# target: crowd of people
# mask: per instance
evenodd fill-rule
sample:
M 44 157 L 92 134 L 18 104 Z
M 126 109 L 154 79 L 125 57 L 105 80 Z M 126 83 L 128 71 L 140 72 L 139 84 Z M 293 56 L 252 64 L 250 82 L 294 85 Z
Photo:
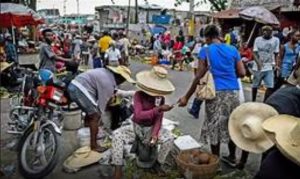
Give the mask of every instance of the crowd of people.
M 260 36 L 255 39 L 252 49 L 248 43 L 240 43 L 236 34 L 230 29 L 223 39 L 219 27 L 212 25 L 207 25 L 203 33 L 204 38 L 190 36 L 186 39 L 181 30 L 176 37 L 171 37 L 170 32 L 161 33 L 153 35 L 149 44 L 149 48 L 158 59 L 158 64 L 169 65 L 173 70 L 178 65 L 180 71 L 184 71 L 184 65 L 191 65 L 195 76 L 189 89 L 178 101 L 179 107 L 185 107 L 197 89 L 200 80 L 209 70 L 212 74 L 215 91 L 215 98 L 205 101 L 205 108 L 206 118 L 202 127 L 201 142 L 210 145 L 211 153 L 220 157 L 228 164 L 239 169 L 243 169 L 247 161 L 249 149 L 243 148 L 241 159 L 237 162 L 236 151 L 236 143 L 229 134 L 228 123 L 231 114 L 242 102 L 241 97 L 243 89 L 240 80 L 246 76 L 252 83 L 252 101 L 256 101 L 258 90 L 262 84 L 266 87 L 264 102 L 273 107 L 281 114 L 287 114 L 300 118 L 300 62 L 299 58 L 300 46 L 300 30 L 291 29 L 286 39 L 280 39 L 273 34 L 273 30 L 271 26 L 262 27 Z M 47 69 L 53 72 L 57 72 L 81 65 L 86 65 L 91 69 L 76 76 L 67 87 L 70 97 L 85 113 L 85 124 L 90 128 L 91 138 L 90 149 L 101 153 L 107 149 L 97 144 L 97 138 L 99 122 L 107 107 L 117 95 L 125 95 L 117 86 L 126 81 L 136 84 L 137 90 L 129 93 L 134 98 L 133 109 L 133 116 L 130 125 L 115 128 L 112 143 L 112 164 L 116 167 L 114 178 L 118 179 L 122 178 L 123 152 L 124 144 L 135 142 L 138 147 L 133 150 L 141 161 L 146 158 L 151 161 L 159 174 L 164 175 L 162 167 L 168 154 L 172 148 L 173 140 L 172 136 L 161 128 L 164 113 L 170 111 L 175 106 L 166 104 L 165 96 L 175 91 L 175 87 L 168 79 L 168 73 L 165 68 L 155 66 L 153 69 L 137 73 L 136 81 L 131 78 L 131 72 L 129 68 L 129 52 L 132 45 L 125 32 L 121 31 L 111 34 L 104 31 L 102 35 L 85 33 L 77 34 L 60 33 L 56 34 L 50 29 L 42 30 L 43 40 L 39 51 L 40 63 L 39 69 Z M 269 151 L 265 153 L 261 169 L 255 178 L 279 178 L 283 176 L 293 176 L 289 178 L 299 178 L 299 155 L 287 157 L 282 153 L 282 149 L 276 146 Z M 11 43 L 11 37 L 7 36 L 6 40 L 5 51 L 7 55 L 7 61 L 17 62 L 16 51 Z M 198 119 L 201 105 L 204 100 L 195 97 L 189 113 Z M 221 143 L 227 144 L 229 156 L 221 156 Z M 151 158 L 153 152 L 152 148 L 157 146 L 157 144 L 161 144 L 158 154 Z M 299 136 L 295 141 L 295 145 L 299 145 Z M 276 172 L 272 173 L 272 167 L 276 168 Z M 291 167 L 280 167 L 286 164 Z M 293 163 L 295 159 L 297 164 Z

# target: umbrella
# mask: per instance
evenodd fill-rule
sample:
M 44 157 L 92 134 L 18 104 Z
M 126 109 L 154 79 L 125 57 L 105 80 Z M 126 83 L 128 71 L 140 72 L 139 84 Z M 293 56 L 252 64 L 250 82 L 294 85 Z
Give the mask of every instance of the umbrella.
M 274 25 L 280 25 L 280 23 L 276 16 L 271 12 L 265 8 L 261 6 L 252 6 L 254 7 L 250 7 L 243 10 L 239 13 L 240 17 L 245 19 L 248 20 L 253 20 L 256 22 L 248 39 L 247 44 L 249 44 L 250 40 L 251 40 L 258 23 Z
M 13 42 L 15 43 L 14 27 L 20 27 L 28 25 L 36 25 L 41 24 L 43 23 L 43 19 L 36 12 L 29 8 L 21 4 L 9 3 L 0 3 L 0 27 L 4 27 L 8 28 L 11 27 L 12 29 Z
M 265 8 L 261 6 L 252 6 L 254 7 L 250 7 L 243 10 L 239 13 L 240 17 L 245 19 L 248 20 L 253 20 L 259 23 L 266 24 L 275 25 L 279 25 L 280 23 L 276 16 L 271 12 Z
M 7 27 L 5 28 L 12 27 L 20 27 L 28 25 L 37 25 L 43 23 L 43 19 L 37 13 L 31 9 L 21 4 L 9 3 L 0 3 L 0 27 Z

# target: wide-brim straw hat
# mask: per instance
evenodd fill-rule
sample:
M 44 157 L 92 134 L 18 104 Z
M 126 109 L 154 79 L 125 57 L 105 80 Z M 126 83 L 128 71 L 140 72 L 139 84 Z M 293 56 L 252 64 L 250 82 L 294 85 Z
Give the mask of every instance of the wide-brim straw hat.
M 276 146 L 285 157 L 294 162 L 298 165 L 300 166 L 300 118 L 298 118 L 288 115 L 281 115 L 270 118 L 263 123 L 263 129 L 268 132 L 271 133 L 275 134 L 275 140 Z
M 149 95 L 154 96 L 164 96 L 169 95 L 175 91 L 175 88 L 171 81 L 168 80 L 168 73 L 166 69 L 160 66 L 154 66 L 152 70 L 145 71 L 139 72 L 136 76 L 137 84 L 137 88 Z
M 274 116 L 278 116 L 278 112 L 272 107 L 266 104 L 254 102 L 248 102 L 250 103 L 245 103 L 241 105 L 234 110 L 230 116 L 229 123 L 229 133 L 232 140 L 238 147 L 246 151 L 257 153 L 262 153 L 271 148 L 274 144 L 268 137 L 265 133 L 262 127 L 262 123 L 267 119 Z
M 67 158 L 63 165 L 66 170 L 71 171 L 76 171 L 83 167 L 96 163 L 101 159 L 101 153 L 99 153 L 90 149 L 90 147 L 86 146 L 76 150 L 71 156 Z
M 123 66 L 121 65 L 116 67 L 112 66 L 108 66 L 106 67 L 114 73 L 121 75 L 124 79 L 130 83 L 135 83 L 136 81 L 131 78 L 131 73 L 130 69 L 125 66 Z
M 7 69 L 13 65 L 15 63 L 11 62 L 13 63 L 4 62 L 0 62 L 0 72 L 1 72 Z

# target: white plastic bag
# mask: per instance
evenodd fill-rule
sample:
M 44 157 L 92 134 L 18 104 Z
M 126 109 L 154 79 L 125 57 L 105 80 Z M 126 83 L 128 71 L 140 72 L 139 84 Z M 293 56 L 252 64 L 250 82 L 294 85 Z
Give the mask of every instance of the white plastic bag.
M 240 104 L 245 103 L 245 98 L 243 88 L 243 86 L 240 77 L 238 80 L 239 86 L 239 90 L 240 88 L 239 93 L 239 98 Z

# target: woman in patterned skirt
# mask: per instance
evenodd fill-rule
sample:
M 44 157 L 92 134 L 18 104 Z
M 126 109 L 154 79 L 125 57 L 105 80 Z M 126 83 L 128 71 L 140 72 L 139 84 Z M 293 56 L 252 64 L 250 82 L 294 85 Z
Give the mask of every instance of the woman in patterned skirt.
M 238 77 L 243 77 L 245 74 L 245 70 L 238 51 L 235 47 L 222 43 L 219 37 L 220 33 L 216 25 L 208 25 L 205 30 L 205 35 L 208 46 L 201 49 L 198 55 L 199 63 L 198 72 L 188 92 L 179 101 L 179 106 L 186 106 L 188 101 L 196 89 L 197 85 L 206 72 L 210 70 L 213 75 L 216 93 L 216 97 L 211 100 L 206 100 L 206 119 L 204 122 L 202 130 L 201 139 L 206 143 L 210 142 L 211 149 L 212 153 L 219 156 L 220 152 L 220 143 L 227 143 L 230 151 L 229 157 L 223 157 L 228 161 L 235 163 L 235 145 L 230 139 L 228 131 L 228 122 L 230 114 L 239 104 L 239 90 Z

